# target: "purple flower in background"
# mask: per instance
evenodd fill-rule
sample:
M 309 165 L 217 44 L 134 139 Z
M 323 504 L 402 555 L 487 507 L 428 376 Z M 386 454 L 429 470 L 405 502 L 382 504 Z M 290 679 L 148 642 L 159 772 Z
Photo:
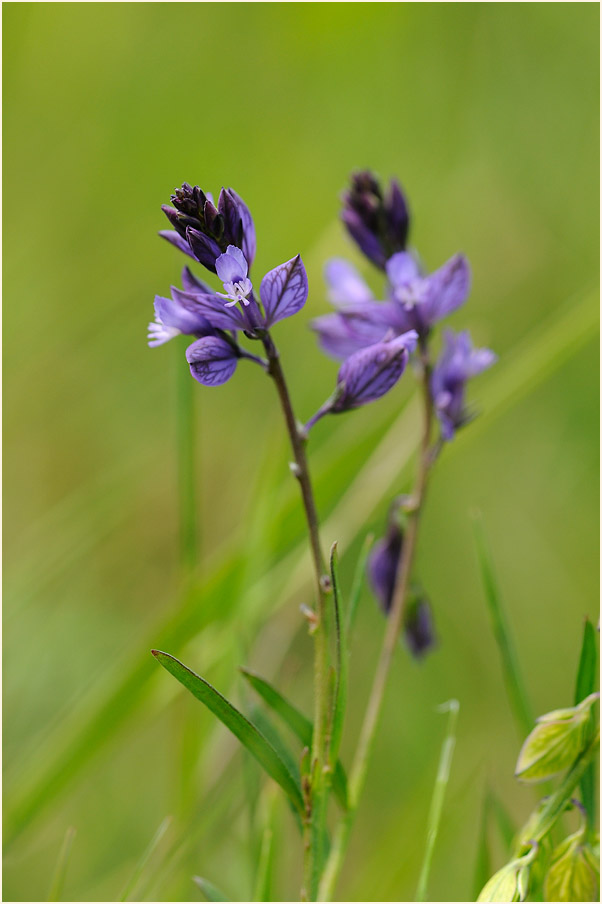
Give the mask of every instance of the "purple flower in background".
M 231 244 L 242 251 L 250 267 L 254 259 L 256 248 L 255 230 L 251 215 L 245 203 L 233 189 L 222 188 L 216 207 L 210 194 L 202 191 L 199 187 L 184 183 L 180 189 L 176 189 L 171 198 L 172 205 L 163 205 L 162 209 L 175 230 L 168 230 L 158 233 L 189 256 L 195 258 L 209 270 L 216 272 L 216 260 Z
M 410 652 L 416 658 L 421 658 L 435 643 L 435 638 L 432 611 L 429 600 L 423 595 L 419 594 L 411 597 L 408 601 L 404 622 L 404 636 Z
M 369 170 L 352 174 L 350 188 L 343 196 L 344 205 L 341 216 L 349 233 L 366 256 L 377 266 L 383 269 L 388 258 L 393 254 L 406 248 L 409 228 L 409 216 L 407 204 L 400 185 L 395 179 L 391 180 L 389 191 L 384 194 L 376 177 Z
M 336 259 L 330 262 L 325 271 L 330 300 L 339 308 L 336 312 L 316 318 L 311 327 L 317 332 L 322 348 L 333 357 L 344 359 L 361 348 L 382 340 L 388 335 L 399 335 L 413 329 L 421 336 L 426 336 L 434 324 L 457 309 L 466 300 L 470 285 L 470 273 L 468 263 L 462 255 L 456 255 L 434 273 L 426 275 L 421 274 L 418 264 L 412 255 L 406 252 L 398 252 L 387 261 L 386 270 L 389 281 L 389 300 L 375 301 L 369 288 L 354 268 L 344 261 Z
M 400 378 L 409 360 L 409 355 L 414 349 L 418 338 L 415 332 L 411 331 L 388 341 L 378 342 L 351 355 L 342 365 L 337 376 L 337 386 L 332 396 L 307 423 L 306 429 L 310 429 L 320 418 L 329 413 L 340 413 L 360 407 L 379 398 L 391 389 Z
M 477 375 L 489 367 L 497 360 L 495 355 L 489 348 L 473 349 L 468 330 L 457 333 L 446 329 L 443 350 L 431 376 L 431 393 L 435 410 L 441 424 L 441 432 L 444 440 L 449 441 L 454 437 L 455 431 L 471 419 L 465 404 L 465 387 L 468 379 Z

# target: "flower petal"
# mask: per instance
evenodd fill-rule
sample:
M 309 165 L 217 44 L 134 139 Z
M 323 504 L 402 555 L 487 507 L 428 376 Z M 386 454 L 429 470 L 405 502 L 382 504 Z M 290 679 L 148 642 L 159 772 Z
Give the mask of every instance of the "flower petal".
M 332 304 L 339 305 L 369 301 L 373 299 L 373 293 L 353 265 L 341 258 L 334 258 L 327 262 L 324 273 L 329 289 L 328 297 Z
M 332 412 L 338 412 L 349 410 L 378 399 L 392 388 L 401 376 L 409 358 L 409 354 L 416 346 L 417 336 L 416 332 L 409 332 L 390 341 L 377 343 L 356 353 L 346 360 L 339 371 L 337 382 L 342 389 L 332 406 Z
M 363 318 L 337 312 L 319 317 L 312 321 L 311 327 L 318 334 L 320 345 L 326 353 L 337 359 L 345 359 L 359 350 L 382 340 L 386 334 L 387 327 Z
M 262 280 L 260 288 L 260 296 L 266 315 L 266 326 L 270 326 L 277 322 L 298 312 L 304 306 L 308 293 L 308 286 L 307 275 L 301 257 L 298 255 L 292 259 L 280 265 L 267 273 Z
M 207 294 L 183 292 L 175 287 L 170 290 L 174 299 L 180 302 L 183 306 L 187 304 L 195 304 L 200 313 L 204 315 L 213 327 L 226 330 L 240 330 L 249 328 L 247 323 L 238 307 L 225 307 L 224 299 L 215 293 Z
M 241 197 L 231 188 L 227 189 L 237 205 L 242 223 L 243 234 L 242 249 L 250 268 L 255 257 L 256 249 L 256 240 L 254 223 L 250 212 L 247 206 Z
M 407 252 L 398 252 L 391 257 L 387 262 L 386 267 L 386 273 L 391 284 L 395 287 L 406 285 L 420 276 L 419 266 L 413 256 Z
M 425 290 L 424 309 L 426 321 L 431 325 L 454 311 L 466 301 L 470 288 L 470 268 L 467 260 L 462 254 L 457 254 L 431 275 L 425 278 Z
M 218 276 L 223 283 L 234 283 L 242 280 L 247 276 L 248 270 L 248 264 L 242 251 L 234 245 L 228 245 L 226 252 L 220 255 L 216 261 L 216 271 Z
M 216 272 L 215 262 L 222 252 L 219 246 L 213 239 L 208 237 L 198 230 L 188 226 L 186 231 L 186 235 L 194 257 L 209 270 Z
M 193 274 L 189 268 L 185 267 L 182 272 L 182 284 L 185 292 L 190 293 L 212 294 L 212 289 Z
M 192 376 L 200 383 L 207 386 L 214 386 L 221 385 L 229 380 L 235 372 L 239 356 L 234 348 L 225 340 L 216 336 L 208 336 L 198 340 L 188 347 L 186 351 L 186 356 Z

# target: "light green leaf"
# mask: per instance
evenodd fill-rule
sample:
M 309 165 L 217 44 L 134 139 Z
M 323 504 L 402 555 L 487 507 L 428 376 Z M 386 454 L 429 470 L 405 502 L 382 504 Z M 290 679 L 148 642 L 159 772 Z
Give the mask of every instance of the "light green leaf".
M 198 876 L 194 876 L 193 880 L 200 889 L 207 900 L 211 902 L 228 902 L 230 899 L 223 894 L 213 883 L 206 879 Z
M 161 651 L 153 650 L 152 653 L 162 666 L 170 673 L 214 714 L 219 718 L 259 762 L 265 770 L 283 789 L 302 816 L 304 811 L 301 789 L 275 749 L 251 722 L 245 717 L 224 697 L 204 679 L 185 666 L 174 657 Z

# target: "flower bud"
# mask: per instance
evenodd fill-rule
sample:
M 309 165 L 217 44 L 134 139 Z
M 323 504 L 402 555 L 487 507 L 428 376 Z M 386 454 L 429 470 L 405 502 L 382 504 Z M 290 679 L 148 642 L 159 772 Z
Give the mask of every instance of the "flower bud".
M 585 831 L 581 830 L 567 838 L 556 848 L 552 856 L 552 862 L 544 882 L 544 896 L 546 901 L 565 902 L 585 902 L 599 900 L 599 882 L 600 878 L 599 859 L 596 855 L 591 844 L 585 842 Z
M 344 207 L 341 215 L 348 232 L 366 256 L 380 268 L 384 269 L 387 259 L 396 252 L 405 250 L 409 228 L 409 215 L 406 201 L 400 186 L 396 180 L 392 180 L 389 191 L 385 196 L 376 177 L 369 170 L 352 174 L 351 187 L 343 196 Z
M 498 871 L 486 884 L 477 898 L 477 902 L 507 902 L 524 901 L 528 892 L 531 865 L 537 853 L 538 849 L 535 844 L 528 853 L 522 857 L 512 860 Z
M 515 773 L 516 777 L 525 782 L 540 782 L 552 777 L 570 767 L 579 755 L 587 740 L 590 708 L 600 695 L 592 694 L 575 707 L 556 710 L 542 716 L 537 720 L 537 724 L 525 741 L 519 755 Z

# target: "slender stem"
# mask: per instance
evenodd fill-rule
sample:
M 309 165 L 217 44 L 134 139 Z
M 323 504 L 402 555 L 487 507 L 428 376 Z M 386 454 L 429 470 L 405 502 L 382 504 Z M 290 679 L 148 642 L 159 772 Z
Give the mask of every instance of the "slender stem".
M 435 458 L 431 444 L 433 410 L 430 392 L 430 379 L 431 369 L 424 343 L 421 356 L 422 369 L 421 380 L 424 402 L 424 423 L 417 477 L 413 492 L 413 506 L 408 518 L 391 606 L 379 659 L 349 779 L 349 809 L 337 826 L 319 890 L 319 901 L 330 901 L 342 865 L 354 818 L 362 792 L 375 733 L 379 719 L 392 660 L 403 625 L 407 598 L 417 541 L 420 517 L 424 502 L 429 472 Z
M 310 790 L 310 811 L 308 815 L 312 829 L 311 836 L 305 836 L 305 846 L 309 840 L 310 848 L 304 859 L 304 891 L 312 901 L 317 891 L 322 855 L 322 839 L 326 810 L 326 798 L 329 782 L 327 771 L 327 729 L 329 704 L 328 671 L 327 600 L 330 583 L 320 542 L 318 517 L 305 449 L 306 437 L 295 416 L 278 352 L 270 336 L 267 332 L 262 340 L 268 359 L 268 372 L 276 385 L 288 432 L 294 457 L 293 473 L 299 482 L 307 524 L 315 575 L 315 586 L 317 605 L 316 618 L 312 626 L 314 642 L 314 723 L 312 742 L 312 782 Z

